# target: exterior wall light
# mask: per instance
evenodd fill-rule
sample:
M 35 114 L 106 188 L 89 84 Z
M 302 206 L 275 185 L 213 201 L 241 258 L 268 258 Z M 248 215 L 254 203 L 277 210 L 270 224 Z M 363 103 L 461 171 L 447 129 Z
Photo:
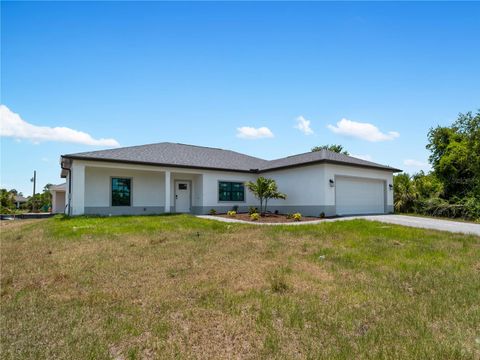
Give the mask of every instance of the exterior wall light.
M 393 190 L 393 185 L 391 184 L 389 184 L 389 190 Z
M 334 187 L 335 183 L 334 180 L 330 179 L 329 181 L 330 187 Z

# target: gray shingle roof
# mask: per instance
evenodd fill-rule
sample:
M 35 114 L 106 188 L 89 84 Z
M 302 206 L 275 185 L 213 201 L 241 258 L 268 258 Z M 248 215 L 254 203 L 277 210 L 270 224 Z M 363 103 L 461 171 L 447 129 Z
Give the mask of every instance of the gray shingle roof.
M 266 165 L 268 161 L 246 155 L 229 150 L 174 143 L 166 143 L 161 143 L 105 150 L 66 155 L 63 157 L 102 160 L 109 160 L 127 162 L 133 162 L 184 167 L 207 168 L 240 171 L 250 171 L 250 169 L 258 169 Z
M 316 152 L 311 152 L 294 155 L 274 160 L 269 161 L 267 166 L 262 169 L 264 171 L 274 169 L 285 168 L 297 166 L 310 163 L 326 162 L 366 167 L 391 170 L 396 172 L 401 170 L 384 165 L 364 160 L 343 154 L 324 149 Z
M 17 202 L 27 202 L 28 200 L 29 199 L 21 195 L 15 195 L 14 197 L 14 201 Z
M 191 145 L 164 142 L 160 143 L 104 150 L 63 155 L 64 158 L 139 163 L 177 167 L 184 167 L 214 169 L 249 172 L 257 168 L 259 172 L 282 168 L 300 166 L 311 163 L 328 162 L 349 165 L 382 169 L 396 172 L 401 170 L 326 150 L 295 155 L 270 161 L 250 156 L 229 150 Z

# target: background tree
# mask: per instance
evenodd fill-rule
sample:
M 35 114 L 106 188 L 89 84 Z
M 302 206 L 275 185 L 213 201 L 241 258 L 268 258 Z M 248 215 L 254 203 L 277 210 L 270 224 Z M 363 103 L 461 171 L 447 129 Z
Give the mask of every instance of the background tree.
M 3 213 L 7 213 L 14 209 L 15 207 L 14 198 L 14 194 L 6 189 L 0 189 L 0 204 L 1 208 L 0 211 Z
M 254 183 L 250 181 L 246 183 L 247 188 L 249 189 L 260 202 L 260 212 L 263 216 L 267 210 L 268 199 L 285 199 L 286 195 L 278 191 L 277 185 L 274 179 L 267 178 L 263 177 L 259 177 Z M 265 203 L 265 207 L 263 207 L 264 201 Z
M 470 112 L 465 114 L 460 114 L 455 122 L 450 126 L 438 126 L 429 130 L 427 148 L 431 153 L 429 159 L 433 170 L 427 174 L 422 171 L 412 176 L 401 174 L 394 177 L 394 186 L 395 190 L 394 199 L 396 211 L 405 212 L 413 212 L 430 215 L 452 217 L 461 217 L 467 219 L 480 219 L 480 111 L 474 115 Z
M 316 146 L 311 149 L 312 152 L 315 152 L 323 150 L 327 150 L 346 155 L 349 155 L 348 151 L 344 150 L 343 146 L 338 144 L 331 144 L 333 145 L 328 144 L 326 145 Z
M 427 149 L 431 151 L 429 159 L 434 171 L 435 176 L 443 183 L 444 189 L 444 198 L 451 199 L 454 197 L 461 198 L 468 196 L 480 197 L 480 110 L 475 116 L 470 112 L 463 114 L 459 114 L 458 119 L 449 127 L 443 127 L 439 126 L 431 129 L 428 134 L 428 142 Z
M 433 173 L 425 174 L 422 170 L 412 176 L 411 179 L 416 190 L 419 198 L 427 199 L 433 197 L 441 197 L 443 194 L 443 185 L 436 177 Z
M 34 196 L 29 198 L 27 204 L 27 208 L 32 209 L 34 205 L 35 206 L 34 208 L 39 211 L 43 212 L 47 212 L 48 210 L 51 206 L 52 197 L 49 188 L 52 184 L 46 184 L 43 189 L 43 191 L 44 192 L 35 194 Z

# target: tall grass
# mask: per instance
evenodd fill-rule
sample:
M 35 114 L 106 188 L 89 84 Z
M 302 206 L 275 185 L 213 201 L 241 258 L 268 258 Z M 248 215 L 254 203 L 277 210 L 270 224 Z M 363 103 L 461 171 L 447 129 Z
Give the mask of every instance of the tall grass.
M 0 346 L 2 359 L 53 358 L 57 359 L 224 358 L 293 358 L 478 359 L 480 355 L 480 238 L 358 220 L 314 225 L 261 227 L 204 220 L 185 215 L 172 216 L 120 217 L 86 217 L 3 223 L 0 242 L 1 278 Z

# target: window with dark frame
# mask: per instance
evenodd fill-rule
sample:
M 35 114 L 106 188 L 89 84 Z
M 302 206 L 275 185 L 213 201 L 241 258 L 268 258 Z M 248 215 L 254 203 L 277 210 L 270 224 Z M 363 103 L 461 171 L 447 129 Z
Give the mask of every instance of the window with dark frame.
M 221 181 L 219 184 L 219 201 L 244 201 L 245 197 L 245 187 L 243 183 L 239 182 L 230 182 Z
M 111 198 L 112 206 L 131 206 L 131 179 L 127 178 L 112 178 L 112 189 L 111 187 L 112 194 Z

